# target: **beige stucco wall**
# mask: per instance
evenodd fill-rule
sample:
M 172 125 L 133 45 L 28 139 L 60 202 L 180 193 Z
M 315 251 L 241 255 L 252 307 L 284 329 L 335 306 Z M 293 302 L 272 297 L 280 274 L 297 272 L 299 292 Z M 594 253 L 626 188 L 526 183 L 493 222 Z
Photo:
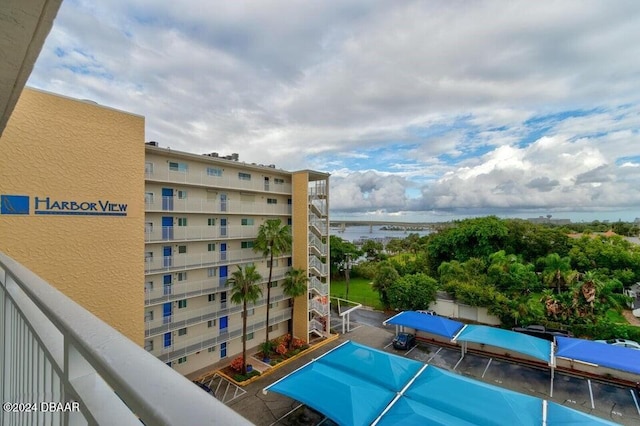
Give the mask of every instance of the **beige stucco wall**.
M 292 241 L 293 267 L 299 269 L 308 270 L 308 225 L 308 193 L 309 177 L 307 172 L 297 172 L 292 175 Z M 308 296 L 306 292 L 305 294 L 296 298 L 294 303 L 293 322 L 293 335 L 308 342 Z
M 0 215 L 0 249 L 29 268 L 87 309 L 142 346 L 144 339 L 144 196 L 144 118 L 98 105 L 27 88 L 23 92 L 0 140 L 0 194 L 24 195 L 30 197 L 29 215 Z M 127 205 L 126 216 L 93 216 L 35 215 L 35 197 L 61 201 L 109 202 Z

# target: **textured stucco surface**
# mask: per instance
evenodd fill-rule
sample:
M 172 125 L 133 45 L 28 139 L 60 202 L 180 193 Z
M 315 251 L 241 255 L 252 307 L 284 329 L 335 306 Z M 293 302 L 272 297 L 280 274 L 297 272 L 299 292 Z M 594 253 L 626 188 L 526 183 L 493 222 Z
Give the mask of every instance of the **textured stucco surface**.
M 47 216 L 29 215 L 0 215 L 0 249 L 29 268 L 87 309 L 140 345 L 144 342 L 144 257 L 144 118 L 87 102 L 67 98 L 27 88 L 23 92 L 0 140 L 0 194 L 29 195 L 33 206 L 34 197 L 83 201 L 105 200 L 127 204 L 127 217 L 73 216 Z
M 309 177 L 307 172 L 295 172 L 292 177 L 292 203 L 293 207 L 292 212 L 292 243 L 293 267 L 299 269 L 308 270 L 308 249 L 308 237 L 309 227 L 308 216 L 308 193 Z M 308 296 L 306 294 L 295 299 L 293 317 L 293 331 L 295 336 L 308 342 Z

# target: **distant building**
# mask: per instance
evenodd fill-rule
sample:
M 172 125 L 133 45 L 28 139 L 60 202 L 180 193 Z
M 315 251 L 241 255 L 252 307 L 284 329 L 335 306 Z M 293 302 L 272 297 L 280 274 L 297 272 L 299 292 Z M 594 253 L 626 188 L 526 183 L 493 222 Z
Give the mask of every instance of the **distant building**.
M 571 223 L 571 219 L 554 219 L 550 217 L 546 216 L 540 216 L 537 218 L 531 218 L 525 219 L 528 221 L 532 223 L 539 224 L 547 224 L 562 225 L 566 225 Z

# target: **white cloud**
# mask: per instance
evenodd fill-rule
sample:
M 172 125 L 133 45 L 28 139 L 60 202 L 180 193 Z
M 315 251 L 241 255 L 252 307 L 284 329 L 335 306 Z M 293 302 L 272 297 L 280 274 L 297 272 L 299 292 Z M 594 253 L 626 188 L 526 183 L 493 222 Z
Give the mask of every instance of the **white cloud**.
M 115 0 L 66 0 L 63 4 L 30 81 L 30 85 L 145 115 L 147 139 L 188 152 L 239 152 L 242 160 L 273 164 L 289 169 L 316 168 L 334 173 L 331 208 L 365 212 L 450 209 L 490 212 L 527 209 L 638 210 L 637 168 L 624 165 L 637 163 L 640 121 L 640 97 L 637 87 L 640 58 L 640 2 L 621 0 L 613 7 L 605 2 L 562 1 L 460 2 L 445 1 L 339 0 L 308 2 L 277 0 L 258 2 Z M 423 200 L 406 199 L 406 189 L 422 186 Z M 397 145 L 397 154 L 382 148 Z

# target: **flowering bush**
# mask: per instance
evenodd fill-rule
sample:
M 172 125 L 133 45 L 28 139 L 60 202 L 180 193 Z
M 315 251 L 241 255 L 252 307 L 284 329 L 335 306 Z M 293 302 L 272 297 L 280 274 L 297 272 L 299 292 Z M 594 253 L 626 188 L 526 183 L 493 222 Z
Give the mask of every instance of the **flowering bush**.
M 244 365 L 244 360 L 242 356 L 239 356 L 232 361 L 230 365 L 230 368 L 238 372 L 242 371 L 243 363 Z
M 296 338 L 294 338 L 292 342 L 292 348 L 295 349 L 301 348 L 305 343 L 302 339 Z
M 285 355 L 287 352 L 287 347 L 284 343 L 280 343 L 276 348 L 276 352 L 281 355 Z

